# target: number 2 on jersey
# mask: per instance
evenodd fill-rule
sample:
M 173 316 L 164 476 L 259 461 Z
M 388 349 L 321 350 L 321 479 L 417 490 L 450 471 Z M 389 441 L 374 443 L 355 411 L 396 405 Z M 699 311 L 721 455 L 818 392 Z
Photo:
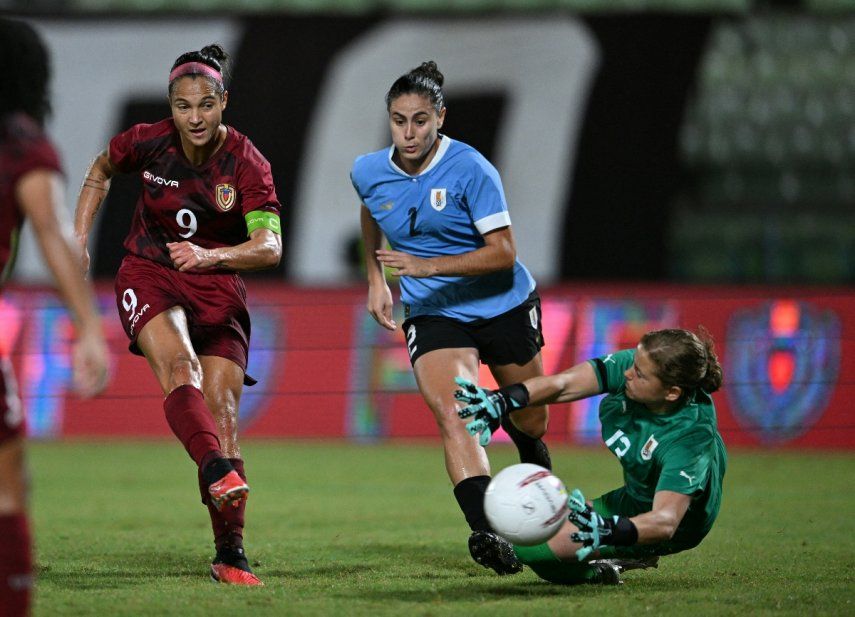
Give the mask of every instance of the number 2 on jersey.
M 191 210 L 185 208 L 178 211 L 176 215 L 176 221 L 179 226 L 185 230 L 185 233 L 178 233 L 183 238 L 188 238 L 195 234 L 198 228 L 197 220 L 194 214 Z

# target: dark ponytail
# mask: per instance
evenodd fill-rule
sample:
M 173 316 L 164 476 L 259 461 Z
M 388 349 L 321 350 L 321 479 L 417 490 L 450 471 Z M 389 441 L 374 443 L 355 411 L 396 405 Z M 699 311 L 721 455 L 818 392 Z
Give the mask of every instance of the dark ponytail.
M 392 101 L 405 94 L 415 93 L 427 97 L 438 114 L 444 106 L 444 95 L 442 89 L 444 81 L 444 76 L 439 70 L 435 61 L 431 60 L 423 63 L 397 79 L 393 84 L 387 94 L 385 100 L 388 112 L 391 106 Z
M 708 393 L 714 392 L 721 387 L 723 380 L 723 372 L 715 351 L 715 344 L 709 332 L 701 325 L 698 329 L 698 337 L 705 349 L 707 369 L 705 374 L 700 383 L 700 387 Z

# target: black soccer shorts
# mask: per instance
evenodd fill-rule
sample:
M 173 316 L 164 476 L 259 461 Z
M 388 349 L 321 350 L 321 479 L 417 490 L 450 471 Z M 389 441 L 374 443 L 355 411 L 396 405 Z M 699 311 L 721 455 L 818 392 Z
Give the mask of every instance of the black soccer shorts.
M 413 366 L 420 356 L 430 351 L 449 348 L 474 348 L 478 351 L 481 362 L 488 365 L 526 364 L 535 357 L 544 344 L 541 322 L 542 313 L 539 295 L 534 290 L 522 304 L 504 313 L 489 319 L 465 322 L 442 316 L 419 315 L 403 322 L 403 329 L 411 362 Z

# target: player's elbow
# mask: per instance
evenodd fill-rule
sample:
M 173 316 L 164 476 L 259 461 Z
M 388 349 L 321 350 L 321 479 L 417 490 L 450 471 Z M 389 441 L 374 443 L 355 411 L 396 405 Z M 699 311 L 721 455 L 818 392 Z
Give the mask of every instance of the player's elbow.
M 509 270 L 513 269 L 516 261 L 516 257 L 515 253 L 511 253 L 509 257 L 504 260 L 502 270 Z
M 509 270 L 514 267 L 516 260 L 516 251 L 513 243 L 509 241 L 501 242 L 498 258 L 498 269 L 503 270 Z
M 679 524 L 679 520 L 674 516 L 670 514 L 666 514 L 661 517 L 659 526 L 661 541 L 671 540 L 677 531 Z
M 266 267 L 270 268 L 274 268 L 278 266 L 281 260 L 282 252 L 281 246 L 275 247 L 268 252 L 266 263 Z
M 264 247 L 262 268 L 274 268 L 278 266 L 281 260 L 282 254 L 282 249 L 281 236 L 275 235 L 266 241 Z

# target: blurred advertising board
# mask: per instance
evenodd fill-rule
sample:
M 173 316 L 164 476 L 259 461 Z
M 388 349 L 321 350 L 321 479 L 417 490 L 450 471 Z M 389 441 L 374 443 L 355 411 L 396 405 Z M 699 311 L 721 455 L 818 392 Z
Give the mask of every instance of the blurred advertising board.
M 721 432 L 729 445 L 855 448 L 855 411 L 850 403 L 855 392 L 855 294 L 845 290 L 657 286 L 604 286 L 588 285 L 542 288 L 545 370 L 551 373 L 613 350 L 634 346 L 644 331 L 666 327 L 707 328 L 714 337 L 725 375 L 724 387 L 715 396 Z M 401 331 L 385 332 L 365 313 L 363 289 L 309 289 L 251 282 L 248 290 L 253 326 L 249 371 L 260 383 L 244 391 L 240 410 L 243 435 L 254 437 L 299 438 L 343 438 L 367 442 L 392 438 L 437 438 L 434 422 L 416 389 Z M 90 437 L 167 437 L 170 433 L 163 416 L 161 392 L 145 360 L 129 353 L 109 289 L 101 286 L 99 298 L 112 349 L 111 385 L 101 397 L 83 402 L 70 392 L 69 338 L 72 324 L 52 291 L 12 286 L 0 299 L 0 353 L 11 358 L 27 413 L 30 436 L 43 439 Z M 548 441 L 583 445 L 598 442 L 597 399 L 552 407 Z M 482 367 L 481 382 L 493 384 L 486 367 Z

